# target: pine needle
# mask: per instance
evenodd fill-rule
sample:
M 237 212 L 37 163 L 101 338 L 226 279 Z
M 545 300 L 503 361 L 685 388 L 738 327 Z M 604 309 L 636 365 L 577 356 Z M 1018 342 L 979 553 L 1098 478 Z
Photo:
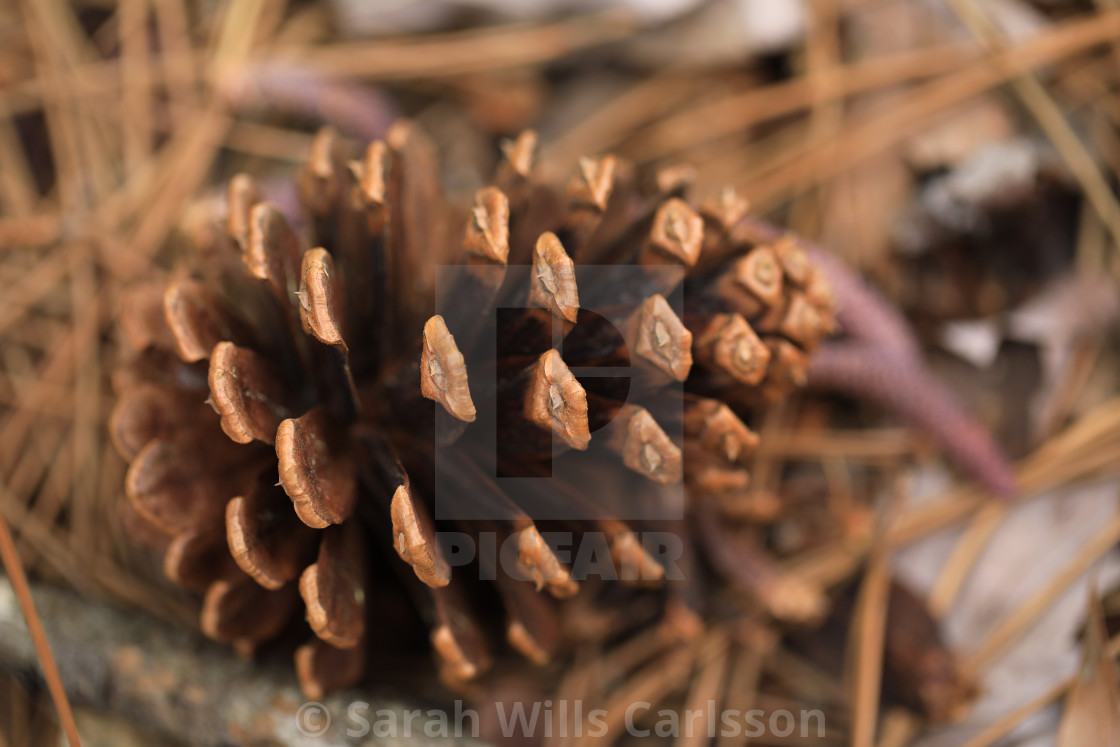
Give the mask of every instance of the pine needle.
M 1120 540 L 1120 516 L 1117 516 L 1086 542 L 1075 556 L 1041 588 L 995 625 L 969 658 L 969 667 L 978 670 L 988 663 L 1014 639 L 1038 620 L 1039 616 L 1054 603 L 1073 581 L 1086 572 Z
M 856 603 L 850 645 L 853 668 L 851 673 L 852 693 L 852 747 L 873 747 L 878 716 L 882 670 L 884 640 L 890 579 L 888 558 L 882 552 L 874 552 L 869 560 Z
M 45 680 L 58 713 L 60 722 L 71 747 L 80 747 L 81 743 L 69 702 L 44 630 L 34 604 L 24 570 L 6 521 L 0 513 L 0 558 L 11 581 L 29 630 L 30 635 L 42 668 Z
M 1007 505 L 1002 503 L 991 503 L 982 508 L 973 518 L 969 526 L 958 540 L 951 554 L 943 566 L 928 599 L 930 611 L 936 618 L 943 618 L 950 610 L 969 574 L 991 538 L 1001 525 L 1008 512 Z

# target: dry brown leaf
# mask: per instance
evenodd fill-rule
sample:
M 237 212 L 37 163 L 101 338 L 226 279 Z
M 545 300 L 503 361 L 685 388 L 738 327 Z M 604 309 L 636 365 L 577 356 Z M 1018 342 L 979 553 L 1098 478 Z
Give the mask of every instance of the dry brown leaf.
M 1120 687 L 1118 683 L 1119 672 L 1115 661 L 1105 650 L 1107 639 L 1102 604 L 1094 588 L 1090 602 L 1090 613 L 1085 635 L 1084 654 L 1080 670 L 1066 701 L 1057 741 L 1058 747 L 1084 747 L 1088 745 L 1100 745 L 1104 747 L 1120 747 Z

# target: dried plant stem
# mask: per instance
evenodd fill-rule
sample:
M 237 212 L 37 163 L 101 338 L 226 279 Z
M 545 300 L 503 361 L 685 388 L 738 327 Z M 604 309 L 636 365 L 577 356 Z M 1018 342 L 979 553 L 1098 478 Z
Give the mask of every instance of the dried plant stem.
M 594 672 L 602 682 L 618 682 L 626 679 L 629 672 L 646 667 L 655 657 L 665 654 L 676 645 L 677 641 L 666 635 L 666 631 L 660 627 L 654 627 L 636 636 L 616 647 L 604 655 L 599 656 L 585 665 L 588 671 Z
M 7 477 L 8 488 L 17 495 L 25 495 L 30 493 L 34 486 L 43 481 L 47 469 L 53 465 L 61 471 L 64 469 L 66 441 L 69 429 L 64 423 L 54 423 L 49 425 L 44 424 L 30 433 L 22 450 Z
M 22 146 L 10 112 L 6 112 L 0 104 L 0 160 L 6 165 L 0 176 L 0 194 L 3 198 L 5 221 L 10 220 L 16 216 L 27 216 L 35 211 L 35 206 L 39 199 L 34 186 L 34 180 L 27 154 Z M 9 234 L 0 228 L 0 246 L 9 247 L 14 244 L 8 240 Z
M 728 663 L 730 670 L 725 696 L 725 702 L 738 709 L 747 710 L 754 708 L 758 697 L 758 685 L 761 678 L 764 653 L 754 646 L 748 645 L 740 645 L 734 659 Z M 729 734 L 720 734 L 715 747 L 730 747 L 739 743 L 737 738 Z
M 54 33 L 58 31 L 56 20 L 58 7 L 52 2 L 24 2 L 25 29 L 33 51 L 37 69 L 42 81 L 43 90 L 54 95 L 42 106 L 47 132 L 60 184 L 73 185 L 82 184 L 79 132 L 81 128 L 74 120 L 71 110 L 62 104 L 69 94 L 67 83 L 62 80 L 62 66 L 58 59 L 60 45 L 52 44 Z M 59 191 L 58 199 L 63 209 L 75 210 L 78 206 L 72 188 Z
M 791 576 L 797 578 L 800 582 L 826 589 L 841 583 L 850 578 L 873 546 L 870 537 L 854 541 L 843 539 L 817 549 L 804 552 L 784 563 L 783 568 Z
M 17 287 L 5 291 L 3 299 L 0 303 L 0 333 L 23 319 L 28 310 L 59 285 L 66 274 L 71 268 L 74 258 L 70 252 L 55 250 L 47 256 L 42 256 L 34 269 L 25 275 Z
M 840 35 L 838 10 L 836 0 L 823 0 L 812 5 L 812 21 L 806 41 L 806 78 L 813 90 L 813 101 L 805 141 L 814 144 L 825 144 L 833 141 L 843 118 L 842 103 L 831 93 L 834 71 L 841 65 Z M 820 194 L 817 189 L 823 182 L 812 175 L 802 187 L 805 191 L 802 199 L 795 201 L 791 208 L 789 228 L 804 235 L 817 235 L 820 218 Z
M 1084 388 L 1097 368 L 1098 362 L 1107 348 L 1103 340 L 1087 340 L 1074 344 L 1073 352 L 1057 378 L 1057 382 L 1048 398 L 1043 402 L 1034 435 L 1039 440 L 1053 434 L 1068 418 Z
M 24 504 L 15 500 L 13 491 L 0 483 L 0 509 L 20 531 L 20 541 L 34 545 L 35 551 L 41 554 L 50 570 L 78 588 L 80 583 L 76 571 L 79 565 L 70 549 L 51 532 L 50 527 L 42 522 L 33 514 L 27 510 Z
M 94 508 L 104 442 L 102 426 L 103 413 L 99 405 L 99 395 L 102 383 L 100 332 L 106 325 L 102 311 L 102 298 L 97 291 L 95 266 L 87 259 L 76 263 L 71 278 L 71 297 L 73 308 L 82 310 L 74 321 L 74 330 L 78 338 L 78 349 L 75 355 L 72 440 L 73 478 L 58 503 L 57 510 L 61 511 L 67 503 L 74 508 L 72 542 L 78 547 L 95 548 L 99 527 L 95 519 L 87 514 Z
M 1000 503 L 992 503 L 985 506 L 974 516 L 969 526 L 957 542 L 952 553 L 942 567 L 938 577 L 928 597 L 929 610 L 935 618 L 943 618 L 950 610 L 960 590 L 980 555 L 995 532 L 1000 527 L 1008 512 L 1007 504 Z
M 313 136 L 300 131 L 245 121 L 237 121 L 231 126 L 222 145 L 228 149 L 289 163 L 302 163 L 311 149 Z
M 219 76 L 233 65 L 247 58 L 251 49 L 258 40 L 258 23 L 268 4 L 263 0 L 248 0 L 240 3 L 229 3 L 222 6 L 220 20 L 212 29 L 210 63 L 211 69 Z
M 51 214 L 40 214 L 31 216 L 0 219 L 0 249 L 10 250 L 14 248 L 43 247 L 52 244 L 60 238 L 62 231 L 62 221 L 59 216 Z
M 710 702 L 719 706 L 719 699 L 724 691 L 724 682 L 730 662 L 729 647 L 730 642 L 728 634 L 722 630 L 718 629 L 709 633 L 697 658 L 695 675 L 685 702 L 685 713 L 704 711 Z M 691 733 L 691 729 L 686 729 L 684 735 L 679 735 L 675 742 L 675 747 L 701 747 L 709 743 L 711 735 L 705 734 L 701 729 Z
M 662 158 L 709 144 L 713 140 L 751 126 L 802 110 L 817 101 L 829 102 L 946 73 L 958 69 L 977 57 L 976 53 L 958 45 L 946 45 L 885 56 L 830 69 L 820 82 L 804 77 L 738 93 L 661 120 L 648 131 L 630 139 L 628 146 L 645 159 Z
M 697 644 L 678 646 L 660 655 L 653 661 L 631 675 L 624 686 L 617 690 L 602 706 L 606 713 L 602 719 L 604 735 L 618 734 L 622 727 L 629 707 L 636 702 L 657 702 L 674 690 L 686 679 L 695 662 Z M 575 747 L 586 747 L 605 739 L 585 736 L 574 741 Z
M 862 462 L 895 462 L 912 454 L 914 446 L 908 428 L 886 428 L 859 430 L 831 429 L 825 432 L 798 433 L 794 434 L 777 432 L 760 441 L 757 451 L 759 458 L 779 460 L 790 460 L 814 458 L 839 459 Z
M 35 424 L 36 416 L 35 410 L 38 403 L 50 396 L 51 389 L 37 389 L 28 393 L 26 406 L 8 417 L 0 428 L 0 443 L 9 444 L 22 443 Z M 73 374 L 72 367 L 76 351 L 76 335 L 70 331 L 57 345 L 37 373 L 41 379 L 65 386 L 70 383 L 69 375 Z M 8 451 L 0 452 L 0 471 L 10 468 L 18 454 Z
M 849 701 L 849 690 L 831 674 L 821 669 L 813 662 L 780 647 L 771 649 L 767 648 L 764 653 L 763 668 L 766 675 L 774 678 L 791 691 L 796 690 L 804 693 L 813 700 L 830 705 L 841 705 Z
M 170 100 L 179 108 L 185 110 L 190 109 L 197 105 L 197 93 L 195 89 L 194 65 L 190 64 L 192 47 L 187 10 L 182 0 L 156 0 L 153 4 L 160 44 L 159 63 L 162 69 L 163 82 L 168 91 Z
M 545 169 L 564 174 L 572 161 L 586 154 L 603 152 L 618 143 L 650 120 L 695 96 L 698 81 L 692 76 L 672 76 L 666 72 L 641 81 L 608 102 L 603 107 L 565 131 L 542 148 L 540 159 Z
M 1103 266 L 1108 249 L 1107 244 L 1106 230 L 1092 203 L 1087 201 L 1081 205 L 1078 221 L 1077 236 L 1077 243 L 1075 251 L 1075 265 L 1081 272 L 1090 272 L 1095 268 Z
M 163 173 L 174 176 L 174 180 L 167 188 L 160 191 L 155 203 L 147 202 L 128 244 L 130 251 L 126 254 L 118 247 L 101 255 L 108 261 L 112 261 L 116 272 L 126 278 L 135 277 L 145 269 L 148 258 L 160 247 L 178 214 L 179 207 L 188 196 L 196 192 L 206 176 L 213 158 L 218 149 L 219 133 L 227 130 L 231 122 L 230 117 L 214 105 L 201 112 L 194 126 L 183 126 L 176 134 L 173 142 L 164 147 L 160 155 L 167 158 L 167 168 Z
M 11 582 L 25 620 L 49 690 L 59 716 L 59 720 L 71 747 L 80 747 L 81 743 L 68 699 L 44 630 L 33 601 L 25 573 L 4 516 L 0 513 L 0 558 Z
M 849 674 L 853 692 L 851 708 L 852 712 L 851 747 L 873 747 L 878 715 L 887 613 L 887 602 L 890 584 L 889 560 L 882 552 L 872 552 L 857 599 L 849 650 L 851 654 Z
M 149 58 L 148 9 L 146 0 L 125 0 L 120 4 L 117 19 L 121 50 L 122 102 L 122 138 L 126 167 L 132 169 L 148 156 L 152 142 L 152 102 L 149 96 L 151 86 Z
M 1111 521 L 1081 547 L 1077 554 L 1041 588 L 1001 620 L 988 634 L 968 659 L 968 666 L 974 670 L 978 670 L 988 663 L 1013 640 L 1026 629 L 1080 576 L 1120 541 L 1120 515 Z
M 913 742 L 916 737 L 921 733 L 922 727 L 921 719 L 909 711 L 902 709 L 895 709 L 884 715 L 880 738 L 875 747 L 905 747 Z
M 852 122 L 836 140 L 815 148 L 807 147 L 796 160 L 771 172 L 748 174 L 734 184 L 749 195 L 757 209 L 766 209 L 791 196 L 795 187 L 812 174 L 825 180 L 894 145 L 926 126 L 932 116 L 1033 69 L 1062 60 L 1114 39 L 1120 34 L 1120 11 L 1092 16 L 1090 20 L 1069 22 L 1036 39 L 995 55 L 985 66 L 971 66 L 937 79 L 914 90 L 901 101 L 877 108 Z
M 589 46 L 606 43 L 624 37 L 633 31 L 633 19 L 626 13 L 607 11 L 537 26 L 516 25 L 428 35 L 417 38 L 379 39 L 369 42 L 336 43 L 297 52 L 295 56 L 301 63 L 322 74 L 385 80 L 423 77 L 458 76 L 468 73 L 512 68 L 549 60 Z
M 752 459 L 750 469 L 752 491 L 775 494 L 779 485 L 782 468 L 780 463 L 762 457 L 757 452 Z M 788 402 L 782 400 L 769 407 L 763 415 L 763 421 L 759 432 L 760 444 L 776 434 L 790 431 L 794 415 Z
M 12 408 L 29 409 L 42 417 L 68 421 L 74 412 L 70 400 L 72 393 L 68 387 L 52 382 L 41 382 L 29 375 L 10 374 L 6 377 L 8 384 L 0 390 L 0 404 Z M 46 390 L 45 397 L 29 404 L 24 398 L 22 392 L 28 391 L 30 387 Z M 102 397 L 95 401 L 106 411 L 111 409 L 113 401 L 106 397 Z

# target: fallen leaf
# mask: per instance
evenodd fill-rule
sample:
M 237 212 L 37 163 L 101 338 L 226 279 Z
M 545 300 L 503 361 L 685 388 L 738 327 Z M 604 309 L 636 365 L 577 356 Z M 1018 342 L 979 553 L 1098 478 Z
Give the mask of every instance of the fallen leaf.
M 1083 747 L 1087 745 L 1100 745 L 1104 747 L 1120 747 L 1120 688 L 1118 684 L 1118 670 L 1114 658 L 1108 654 L 1103 609 L 1099 597 L 1094 588 L 1090 603 L 1090 615 L 1086 629 L 1083 660 L 1076 680 L 1066 699 L 1064 711 L 1058 734 L 1057 747 Z

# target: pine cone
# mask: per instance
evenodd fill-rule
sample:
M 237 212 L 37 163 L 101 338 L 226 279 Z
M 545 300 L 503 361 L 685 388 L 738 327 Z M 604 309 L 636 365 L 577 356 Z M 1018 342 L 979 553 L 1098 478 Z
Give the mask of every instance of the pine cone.
M 429 639 L 444 680 L 454 685 L 476 678 L 492 664 L 492 617 L 500 617 L 508 645 L 535 663 L 547 662 L 563 643 L 554 601 L 576 595 L 581 583 L 543 538 L 538 526 L 562 526 L 605 536 L 620 576 L 648 585 L 664 575 L 608 501 L 589 496 L 567 476 L 590 473 L 601 493 L 645 500 L 663 485 L 684 485 L 688 514 L 709 525 L 722 500 L 743 494 L 748 477 L 742 464 L 759 440 L 740 417 L 803 383 L 809 354 L 834 325 L 828 284 L 792 236 L 766 245 L 752 235 L 746 203 L 729 190 L 697 211 L 686 202 L 687 169 L 664 169 L 648 184 L 614 156 L 582 160 L 566 192 L 538 182 L 531 167 L 536 138 L 530 131 L 507 145 L 494 181 L 465 213 L 444 204 L 432 145 L 411 122 L 401 121 L 353 162 L 329 129 L 320 133 L 298 183 L 310 240 L 243 175 L 229 185 L 227 231 L 199 232 L 194 253 L 172 282 L 139 288 L 124 303 L 120 320 L 133 356 L 117 371 L 112 437 L 129 462 L 127 521 L 139 540 L 164 551 L 164 570 L 171 580 L 204 594 L 200 625 L 207 635 L 246 650 L 310 623 L 311 634 L 295 653 L 297 672 L 309 697 L 354 682 L 361 676 L 369 641 L 392 642 L 416 627 L 402 611 L 412 606 L 430 627 Z M 812 592 L 768 583 L 764 559 L 743 560 L 742 546 L 700 547 L 726 574 L 753 573 L 760 601 L 779 617 L 811 618 L 822 606 Z M 436 528 L 515 545 L 519 578 L 482 556 L 453 573 Z M 568 465 L 528 496 L 503 492 L 493 475 L 548 476 L 554 463 Z M 630 364 L 630 379 L 577 375 L 582 370 Z M 650 487 L 635 491 L 622 472 Z

